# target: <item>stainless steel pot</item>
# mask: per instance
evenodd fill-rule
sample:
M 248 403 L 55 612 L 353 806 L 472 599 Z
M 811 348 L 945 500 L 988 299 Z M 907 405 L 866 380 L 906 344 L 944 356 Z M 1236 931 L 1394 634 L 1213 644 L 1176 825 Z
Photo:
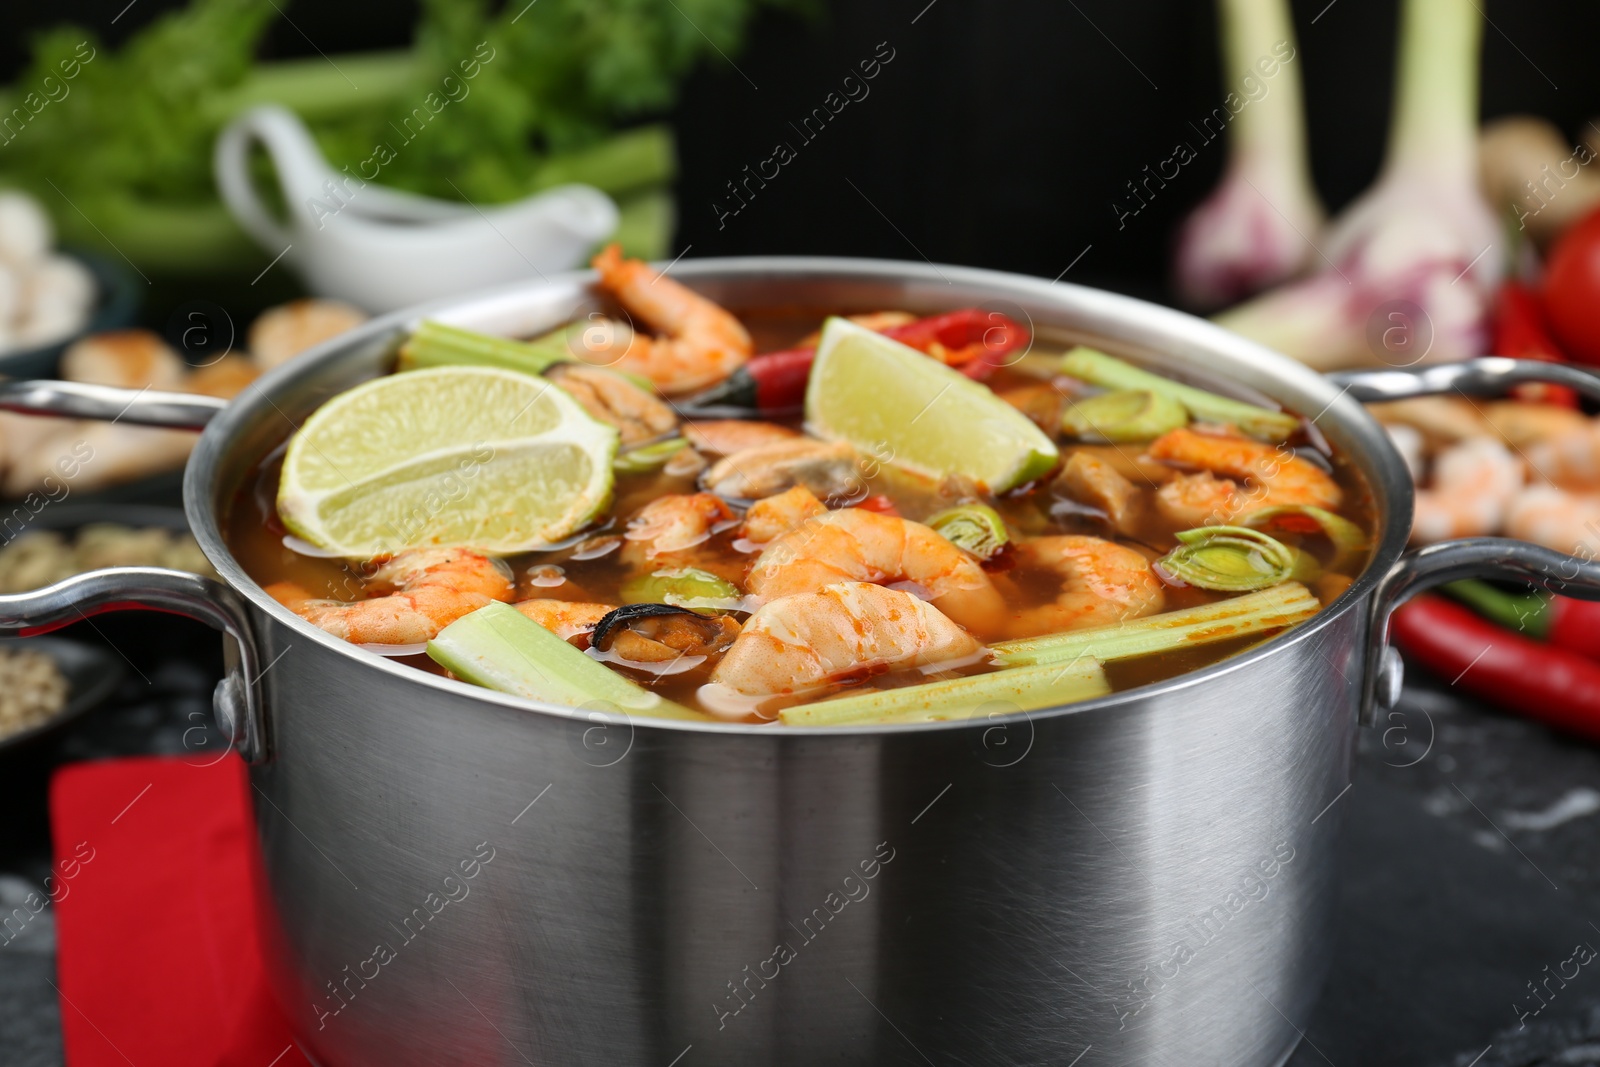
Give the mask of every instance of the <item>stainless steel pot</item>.
M 1558 379 L 1600 399 L 1596 378 L 1572 369 L 1504 360 L 1327 378 L 1193 317 L 1104 292 L 985 271 L 849 259 L 742 259 L 679 263 L 674 275 L 728 305 L 935 309 L 980 304 L 1029 320 L 1042 335 L 1096 342 L 1154 367 L 1226 379 L 1308 414 L 1371 484 L 1381 528 L 1372 565 L 1337 603 L 1284 637 L 1203 671 L 1072 707 L 949 724 L 819 730 L 647 721 L 535 704 L 420 673 L 335 640 L 276 605 L 238 565 L 220 536 L 220 518 L 248 470 L 327 397 L 386 369 L 397 338 L 423 314 L 491 332 L 535 333 L 590 310 L 589 275 L 570 275 L 381 319 L 275 372 L 232 404 L 51 383 L 0 386 L 0 406 L 206 428 L 186 472 L 185 501 L 191 525 L 223 582 L 152 569 L 104 570 L 0 601 L 0 629 L 39 633 L 96 612 L 141 607 L 198 616 L 230 634 L 235 655 L 215 701 L 220 724 L 252 768 L 277 990 L 309 1056 L 321 1064 L 558 1064 L 1077 1063 L 1178 1063 L 1277 1064 L 1295 1047 L 1328 967 L 1337 839 L 1358 721 L 1396 696 L 1401 665 L 1385 643 L 1389 610 L 1419 587 L 1467 574 L 1511 573 L 1580 595 L 1600 595 L 1600 566 L 1519 543 L 1484 538 L 1404 553 L 1413 493 L 1403 462 L 1357 400 L 1438 392 L 1499 393 L 1516 380 Z

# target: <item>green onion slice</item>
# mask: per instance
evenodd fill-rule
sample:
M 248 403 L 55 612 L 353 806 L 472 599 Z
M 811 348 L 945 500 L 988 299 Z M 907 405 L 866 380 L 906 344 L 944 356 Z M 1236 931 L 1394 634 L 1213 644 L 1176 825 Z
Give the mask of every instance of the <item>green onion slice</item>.
M 1176 533 L 1180 545 L 1156 563 L 1156 567 L 1192 586 L 1218 592 L 1243 592 L 1267 588 L 1289 580 L 1295 569 L 1297 556 L 1285 544 L 1257 530 L 1238 526 L 1207 526 Z

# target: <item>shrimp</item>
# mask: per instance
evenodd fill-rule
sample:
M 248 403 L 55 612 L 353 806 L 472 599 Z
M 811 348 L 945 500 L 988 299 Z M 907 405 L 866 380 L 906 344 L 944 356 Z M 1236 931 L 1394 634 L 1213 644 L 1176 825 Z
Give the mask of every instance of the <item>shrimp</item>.
M 1197 473 L 1173 479 L 1157 491 L 1157 507 L 1169 521 L 1193 526 L 1227 522 L 1240 514 L 1266 507 L 1299 504 L 1336 509 L 1344 495 L 1332 476 L 1320 467 L 1286 449 L 1238 436 L 1199 432 L 1182 427 L 1162 435 L 1148 446 L 1147 455 L 1166 464 L 1197 469 Z M 1248 489 L 1240 486 L 1241 481 L 1250 483 Z
M 1427 396 L 1402 400 L 1368 404 L 1368 411 L 1381 423 L 1387 425 L 1400 424 L 1410 426 L 1421 432 L 1431 445 L 1446 445 L 1487 434 L 1491 430 L 1481 410 L 1471 401 L 1463 397 L 1441 396 Z
M 1044 570 L 1059 576 L 1061 588 L 1055 599 L 1043 605 L 1011 612 L 1010 632 L 1013 636 L 1024 637 L 1112 624 L 1160 611 L 1164 602 L 1163 588 L 1148 559 L 1135 549 L 1096 537 L 1064 535 L 1036 538 L 1017 546 L 1017 571 Z
M 1540 476 L 1558 485 L 1581 486 L 1592 486 L 1600 482 L 1600 418 L 1572 431 L 1530 446 L 1526 451 L 1530 465 Z
M 749 712 L 748 699 L 811 692 L 853 675 L 974 658 L 983 651 L 979 642 L 935 607 L 906 593 L 860 582 L 844 582 L 770 601 L 749 619 L 711 676 L 712 687 L 702 687 L 701 697 L 714 707 L 719 686 L 745 699 L 728 701 L 731 717 L 743 718 Z
M 767 543 L 812 517 L 826 513 L 827 507 L 804 485 L 797 485 L 781 493 L 767 497 L 753 504 L 746 514 L 740 534 L 747 540 L 759 544 Z
M 1520 448 L 1578 433 L 1588 428 L 1589 421 L 1580 411 L 1560 405 L 1515 400 L 1494 401 L 1483 406 L 1483 414 L 1491 428 L 1509 445 Z
M 686 423 L 682 428 L 683 435 L 692 447 L 700 452 L 720 457 L 754 447 L 793 440 L 801 436 L 797 431 L 773 423 L 736 419 L 706 420 Z
M 647 560 L 684 552 L 708 540 L 718 525 L 735 519 L 735 513 L 722 499 L 712 494 L 702 492 L 691 494 L 672 494 L 656 498 L 639 511 L 629 522 L 625 538 L 629 543 L 624 550 L 636 546 Z
M 736 582 L 742 577 L 743 565 L 721 551 L 696 550 L 718 532 L 736 522 L 737 516 L 727 503 L 713 494 L 701 492 L 692 494 L 675 494 L 657 498 L 643 508 L 629 521 L 621 553 L 622 560 L 637 572 L 646 573 L 665 567 L 694 566 Z
M 740 500 L 754 500 L 777 494 L 797 485 L 804 486 L 820 498 L 859 498 L 865 491 L 855 449 L 846 441 L 828 442 L 802 437 L 736 451 L 714 464 L 701 479 L 704 487 L 720 496 Z
M 1430 543 L 1448 538 L 1478 536 L 1495 532 L 1504 520 L 1507 507 L 1524 484 L 1524 465 L 1498 441 L 1487 437 L 1478 437 L 1455 445 L 1441 453 L 1435 460 L 1431 487 L 1417 491 L 1411 538 L 1412 543 Z
M 747 582 L 748 592 L 768 600 L 815 591 L 840 582 L 909 583 L 925 591 L 924 596 L 952 620 L 979 634 L 993 633 L 1002 625 L 1006 609 L 998 591 L 975 559 L 923 524 L 858 508 L 844 508 L 808 519 L 767 545 L 752 566 Z
M 1552 485 L 1533 485 L 1524 489 L 1512 499 L 1506 513 L 1505 534 L 1562 552 L 1592 558 L 1600 553 L 1600 494 L 1571 492 Z
M 671 433 L 677 426 L 679 420 L 671 407 L 624 376 L 605 369 L 573 363 L 560 363 L 546 371 L 546 375 L 571 396 L 594 418 L 618 429 L 621 445 L 632 445 Z
M 489 557 L 461 548 L 428 548 L 401 551 L 373 572 L 368 588 L 393 591 L 370 599 L 353 602 L 314 598 L 296 583 L 282 582 L 266 586 L 266 592 L 292 611 L 331 634 L 357 644 L 411 645 L 433 639 L 443 627 L 493 601 L 509 601 L 513 586 L 501 563 Z
M 542 598 L 536 598 L 513 603 L 513 607 L 534 622 L 581 649 L 589 648 L 589 635 L 603 617 L 616 609 L 614 605 L 599 603 L 567 601 Z
M 754 346 L 748 333 L 731 313 L 640 261 L 622 258 L 619 245 L 612 243 L 591 262 L 600 275 L 600 285 L 615 297 L 625 308 L 665 334 L 651 338 L 613 321 L 604 328 L 581 330 L 571 343 L 577 355 L 588 362 L 643 376 L 666 395 L 687 394 L 721 380 L 748 361 Z

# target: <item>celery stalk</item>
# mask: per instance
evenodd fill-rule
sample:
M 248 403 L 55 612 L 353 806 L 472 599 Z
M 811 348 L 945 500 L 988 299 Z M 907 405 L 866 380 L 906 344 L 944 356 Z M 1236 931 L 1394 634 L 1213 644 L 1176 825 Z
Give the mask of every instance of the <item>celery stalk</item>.
M 427 646 L 427 654 L 462 680 L 494 690 L 554 704 L 584 709 L 599 705 L 608 711 L 665 718 L 700 719 L 699 714 L 649 691 L 592 658 L 508 605 L 495 601 L 446 626 Z
M 662 123 L 622 131 L 588 147 L 549 157 L 535 171 L 531 185 L 534 190 L 575 182 L 592 185 L 612 195 L 630 192 L 645 187 L 661 186 L 677 177 L 677 162 L 675 142 L 671 128 Z
M 290 109 L 311 123 L 385 105 L 413 86 L 419 65 L 412 51 L 388 51 L 339 55 L 335 62 L 321 56 L 257 64 L 239 85 L 199 102 L 206 115 L 220 126 L 251 107 L 275 103 Z
M 1108 389 L 1149 391 L 1176 399 L 1197 419 L 1234 425 L 1243 433 L 1270 441 L 1284 441 L 1299 429 L 1300 419 L 1282 411 L 1274 411 L 1179 383 L 1088 347 L 1078 346 L 1062 357 L 1060 369 L 1062 373 Z
M 781 710 L 780 721 L 789 726 L 833 726 L 948 721 L 1045 708 L 1094 698 L 1111 692 L 1100 663 L 1088 658 L 1066 665 L 1052 664 L 942 680 L 896 689 L 859 692 L 851 695 Z
M 996 664 L 1013 666 L 1069 664 L 1083 658 L 1106 662 L 1161 653 L 1279 629 L 1300 622 L 1316 613 L 1322 605 L 1302 583 L 1292 581 L 1261 591 L 1194 608 L 1148 616 L 1120 624 L 1000 643 L 993 648 Z
M 558 331 L 531 342 L 491 336 L 425 319 L 399 350 L 398 370 L 404 371 L 446 365 L 470 365 L 493 366 L 538 375 L 556 363 L 573 361 L 564 342 L 564 332 Z

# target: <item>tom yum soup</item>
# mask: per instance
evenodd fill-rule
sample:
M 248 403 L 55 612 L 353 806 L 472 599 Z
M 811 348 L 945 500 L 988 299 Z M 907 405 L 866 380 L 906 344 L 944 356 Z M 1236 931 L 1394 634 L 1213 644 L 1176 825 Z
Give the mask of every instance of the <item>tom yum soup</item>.
M 1016 321 L 974 308 L 924 318 L 894 309 L 836 318 L 819 311 L 741 318 L 611 247 L 595 259 L 602 294 L 641 327 L 588 319 L 528 341 L 493 338 L 426 321 L 401 347 L 395 371 L 332 398 L 256 471 L 227 514 L 229 543 L 247 570 L 285 607 L 335 636 L 423 669 L 556 705 L 613 707 L 628 714 L 805 726 L 931 721 L 1066 704 L 1190 671 L 1228 657 L 1310 617 L 1346 589 L 1366 560 L 1371 522 L 1367 493 L 1353 472 L 1298 416 L 1195 388 L 1087 348 L 1045 353 Z

